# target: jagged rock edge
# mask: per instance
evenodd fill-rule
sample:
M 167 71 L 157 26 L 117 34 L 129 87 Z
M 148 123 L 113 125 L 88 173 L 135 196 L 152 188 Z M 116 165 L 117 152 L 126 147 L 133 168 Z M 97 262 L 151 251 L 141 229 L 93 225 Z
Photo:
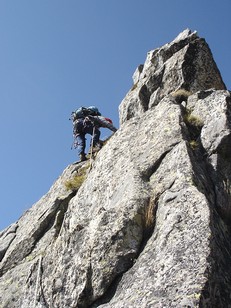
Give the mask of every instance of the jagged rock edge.
M 41 218 L 49 210 L 50 213 L 45 217 L 45 219 L 40 222 L 40 225 L 34 232 L 31 236 L 31 245 L 27 251 L 17 260 L 8 266 L 6 264 L 12 260 L 9 257 L 4 267 L 4 269 L 0 269 L 0 277 L 1 277 L 9 270 L 15 267 L 22 262 L 27 257 L 31 254 L 36 246 L 36 245 L 48 230 L 54 225 L 57 218 L 58 213 L 62 210 L 59 210 L 63 207 L 64 211 L 62 216 L 62 223 L 64 218 L 65 213 L 68 209 L 68 205 L 71 199 L 75 196 L 77 192 L 73 191 L 69 193 L 67 197 L 63 198 L 57 198 L 54 203 L 52 207 L 44 212 L 40 217 Z M 28 240 L 26 239 L 20 242 L 16 249 L 11 252 L 12 256 L 17 255 L 17 251 L 24 247 L 24 242 Z M 58 236 L 61 230 L 62 225 L 61 224 L 60 228 L 56 229 L 56 234 L 54 235 Z M 7 251 L 7 249 L 4 254 L 4 256 Z M 13 240 L 9 243 L 12 243 L 14 239 Z

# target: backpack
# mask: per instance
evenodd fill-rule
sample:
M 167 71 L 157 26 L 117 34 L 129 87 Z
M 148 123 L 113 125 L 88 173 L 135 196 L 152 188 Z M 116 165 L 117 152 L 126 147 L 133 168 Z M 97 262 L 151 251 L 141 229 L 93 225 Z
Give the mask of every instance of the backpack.
M 81 107 L 77 109 L 78 110 L 72 112 L 71 117 L 72 121 L 75 121 L 77 119 L 84 118 L 90 115 L 95 116 L 100 116 L 101 114 L 98 109 L 98 108 L 94 106 L 89 106 L 91 107 Z
M 94 106 L 91 106 L 87 108 L 88 112 L 90 112 L 89 115 L 96 116 L 101 116 L 101 114 L 98 109 L 98 108 Z

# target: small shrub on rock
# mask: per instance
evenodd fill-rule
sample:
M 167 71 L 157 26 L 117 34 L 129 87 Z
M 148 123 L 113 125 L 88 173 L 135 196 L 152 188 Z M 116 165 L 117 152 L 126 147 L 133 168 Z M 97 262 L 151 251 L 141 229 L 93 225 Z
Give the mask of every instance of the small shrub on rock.
M 188 97 L 193 94 L 191 92 L 184 89 L 178 89 L 180 90 L 176 90 L 176 91 L 171 93 L 172 97 L 173 96 L 177 103 L 181 104 L 183 101 L 187 102 Z
M 76 173 L 75 171 L 74 177 L 69 180 L 67 180 L 64 184 L 67 190 L 76 191 L 80 188 L 86 177 L 87 171 L 89 168 L 89 163 L 77 171 Z

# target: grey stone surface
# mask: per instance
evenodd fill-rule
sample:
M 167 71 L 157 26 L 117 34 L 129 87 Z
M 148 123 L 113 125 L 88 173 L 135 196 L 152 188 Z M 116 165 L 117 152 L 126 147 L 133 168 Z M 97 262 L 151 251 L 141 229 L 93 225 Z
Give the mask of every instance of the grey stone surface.
M 134 85 L 123 100 L 119 107 L 121 124 L 134 116 L 139 115 L 158 103 L 165 96 L 179 89 L 183 88 L 194 93 L 201 90 L 206 90 L 212 88 L 221 90 L 226 89 L 209 47 L 203 38 L 199 38 L 196 32 L 192 32 L 187 29 L 178 35 L 176 39 L 160 48 L 148 52 L 146 60 L 143 66 L 141 75 L 136 74 L 141 70 L 137 69 L 134 75 Z
M 150 53 L 142 69 L 138 69 L 134 76 L 136 83 L 120 105 L 121 127 L 100 151 L 91 165 L 87 162 L 68 166 L 46 194 L 14 224 L 0 233 L 0 308 L 63 307 L 116 307 L 231 307 L 231 252 L 230 235 L 231 214 L 230 104 L 230 92 L 226 90 L 208 46 L 194 31 L 186 30 L 172 42 Z M 67 183 L 80 175 L 83 171 L 87 174 L 81 186 L 67 191 Z M 191 92 L 182 104 L 172 92 L 181 88 Z

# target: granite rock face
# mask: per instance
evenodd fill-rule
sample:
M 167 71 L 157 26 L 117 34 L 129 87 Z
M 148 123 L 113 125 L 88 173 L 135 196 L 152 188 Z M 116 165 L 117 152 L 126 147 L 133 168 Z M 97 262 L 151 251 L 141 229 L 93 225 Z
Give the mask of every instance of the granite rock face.
M 133 76 L 134 85 L 120 105 L 120 122 L 122 123 L 136 115 L 141 115 L 146 111 L 159 103 L 161 99 L 172 92 L 182 88 L 188 91 L 195 92 L 212 88 L 218 90 L 226 89 L 221 77 L 218 69 L 213 59 L 210 49 L 204 39 L 198 37 L 196 33 L 187 29 L 178 35 L 176 39 L 162 47 L 149 52 L 144 65 L 140 65 L 135 72 Z
M 226 89 L 208 46 L 205 41 L 189 30 L 185 30 L 172 42 L 149 53 L 144 65 L 140 65 L 133 76 L 134 85 L 120 105 L 121 127 L 100 151 L 91 165 L 87 162 L 68 166 L 43 198 L 35 204 L 15 223 L 0 233 L 0 307 L 42 307 L 117 307 L 231 307 L 231 244 L 230 240 L 231 208 L 231 177 L 230 122 L 231 102 L 230 93 Z M 67 186 L 76 179 L 80 181 L 74 186 Z

